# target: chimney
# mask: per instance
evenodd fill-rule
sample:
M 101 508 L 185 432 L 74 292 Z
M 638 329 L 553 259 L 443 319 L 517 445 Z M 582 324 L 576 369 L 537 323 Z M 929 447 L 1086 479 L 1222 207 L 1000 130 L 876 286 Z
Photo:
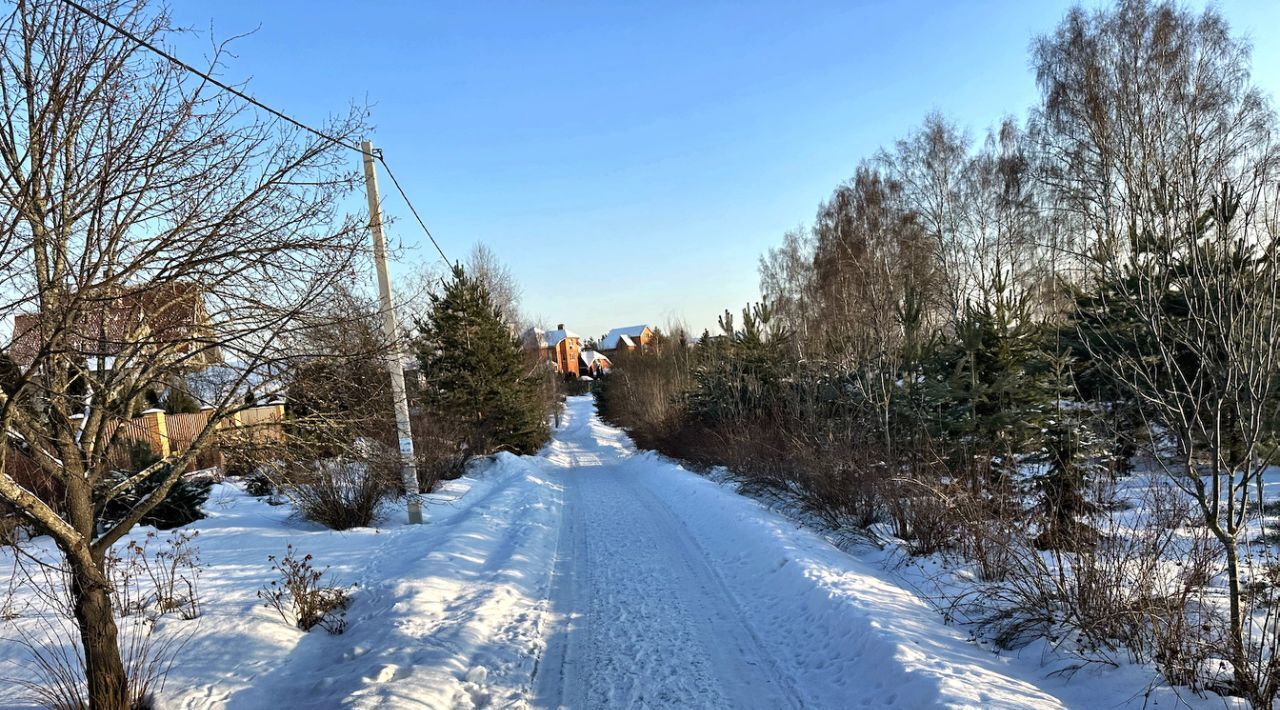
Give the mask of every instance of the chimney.
M 565 329 L 565 325 L 562 323 L 557 325 L 557 330 L 563 330 Z

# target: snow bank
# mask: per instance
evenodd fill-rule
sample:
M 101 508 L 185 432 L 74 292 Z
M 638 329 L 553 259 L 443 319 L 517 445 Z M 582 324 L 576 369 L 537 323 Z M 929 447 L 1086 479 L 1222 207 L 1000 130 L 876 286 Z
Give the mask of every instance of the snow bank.
M 196 542 L 205 565 L 201 581 L 204 614 L 194 622 L 162 617 L 159 637 L 185 639 L 160 700 L 163 707 L 196 708 L 333 707 L 473 707 L 521 694 L 541 642 L 539 626 L 555 547 L 558 488 L 544 478 L 533 461 L 504 454 L 428 496 L 426 526 L 405 526 L 398 510 L 386 526 L 335 532 L 291 519 L 289 506 L 273 507 L 228 485 L 218 486 L 208 507 L 209 517 L 187 528 L 200 531 Z M 354 586 L 346 633 L 335 637 L 319 630 L 303 634 L 263 607 L 255 592 L 273 578 L 267 555 L 282 555 L 287 544 L 314 556 L 317 566 L 328 566 L 335 581 Z M 0 707 L 25 707 L 14 679 L 33 677 L 27 653 L 14 642 L 0 643 Z M 24 613 L 10 623 L 38 636 L 42 633 L 37 606 L 23 604 L 31 594 L 20 589 L 17 607 Z M 52 560 L 47 540 L 39 539 L 31 547 L 31 552 Z M 0 549 L 0 570 L 12 567 L 12 552 Z

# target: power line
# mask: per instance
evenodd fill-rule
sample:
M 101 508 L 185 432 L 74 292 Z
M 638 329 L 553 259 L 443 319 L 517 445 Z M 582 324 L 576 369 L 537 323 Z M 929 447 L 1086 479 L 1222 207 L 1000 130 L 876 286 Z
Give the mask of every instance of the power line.
M 452 263 L 445 254 L 411 201 L 396 178 L 393 172 L 382 156 L 379 149 L 377 157 L 378 161 L 382 164 L 393 184 L 406 203 L 409 207 L 413 215 L 441 257 L 448 266 Z
M 364 155 L 361 148 L 302 122 L 260 101 L 248 94 L 223 82 L 96 13 L 75 0 L 61 0 L 65 4 L 138 45 L 162 57 L 172 63 L 282 120 L 334 144 Z M 418 223 L 446 264 L 451 263 L 427 226 L 409 197 L 400 184 L 383 156 L 382 151 L 378 149 L 376 158 L 382 165 Z
M 310 126 L 274 108 L 196 68 L 164 50 L 143 39 L 87 8 L 74 0 L 61 0 L 66 4 L 124 37 L 211 83 L 225 91 L 233 94 L 255 106 L 295 126 L 333 143 L 357 152 L 361 152 L 359 147 Z

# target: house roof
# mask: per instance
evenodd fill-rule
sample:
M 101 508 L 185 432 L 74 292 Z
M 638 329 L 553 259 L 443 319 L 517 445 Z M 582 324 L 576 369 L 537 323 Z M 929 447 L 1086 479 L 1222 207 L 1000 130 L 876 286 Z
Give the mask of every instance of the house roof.
M 177 345 L 183 350 L 206 324 L 205 307 L 200 289 L 196 284 L 177 282 L 151 286 L 139 286 L 83 300 L 79 322 L 63 325 L 63 334 L 68 344 L 82 355 L 90 357 L 113 357 L 140 343 L 159 345 Z M 46 336 L 38 312 L 15 315 L 9 353 L 15 362 L 27 366 L 34 360 Z
M 580 339 L 582 337 L 570 330 L 564 329 L 550 330 L 544 331 L 537 328 L 532 328 L 526 332 L 524 337 L 527 343 L 540 348 L 547 348 L 554 347 L 567 338 Z
M 621 346 L 630 347 L 635 347 L 634 339 L 639 338 L 644 331 L 651 328 L 648 324 L 641 324 L 625 327 L 612 329 L 605 335 L 600 344 L 600 349 L 605 350 L 610 350 L 615 349 Z
M 579 355 L 582 361 L 589 367 L 598 361 L 602 361 L 608 363 L 612 363 L 606 355 L 594 350 L 584 350 Z

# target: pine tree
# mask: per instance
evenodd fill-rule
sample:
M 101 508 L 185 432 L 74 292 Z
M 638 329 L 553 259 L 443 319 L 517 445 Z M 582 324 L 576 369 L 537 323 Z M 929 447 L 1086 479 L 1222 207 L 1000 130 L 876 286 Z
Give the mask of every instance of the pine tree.
M 433 294 L 427 319 L 417 322 L 421 334 L 417 344 L 417 353 L 427 380 L 422 399 L 433 417 L 456 424 L 465 434 L 468 455 L 483 455 L 503 450 L 519 454 L 532 454 L 548 439 L 549 431 L 536 373 L 526 371 L 524 354 L 518 339 L 504 321 L 484 284 L 457 266 L 439 294 Z
M 925 364 L 927 390 L 921 395 L 933 416 L 935 434 L 956 446 L 966 459 L 973 455 L 990 459 L 990 474 L 1000 479 L 1014 470 L 1017 455 L 1036 443 L 1042 418 L 1054 402 L 1041 341 L 1041 331 L 1030 316 L 1028 300 L 1007 293 L 1003 278 L 994 275 L 990 294 L 967 305 L 955 325 L 955 339 L 934 352 Z
M 751 418 L 764 418 L 781 406 L 785 398 L 784 388 L 787 376 L 792 369 L 786 362 L 784 347 L 788 337 L 784 328 L 774 319 L 771 306 L 762 302 L 743 308 L 741 329 L 736 326 L 733 314 L 729 310 L 718 320 L 724 337 L 715 340 L 704 334 L 698 366 L 692 376 L 696 387 L 689 397 L 690 412 L 704 424 L 711 426 L 741 422 Z

